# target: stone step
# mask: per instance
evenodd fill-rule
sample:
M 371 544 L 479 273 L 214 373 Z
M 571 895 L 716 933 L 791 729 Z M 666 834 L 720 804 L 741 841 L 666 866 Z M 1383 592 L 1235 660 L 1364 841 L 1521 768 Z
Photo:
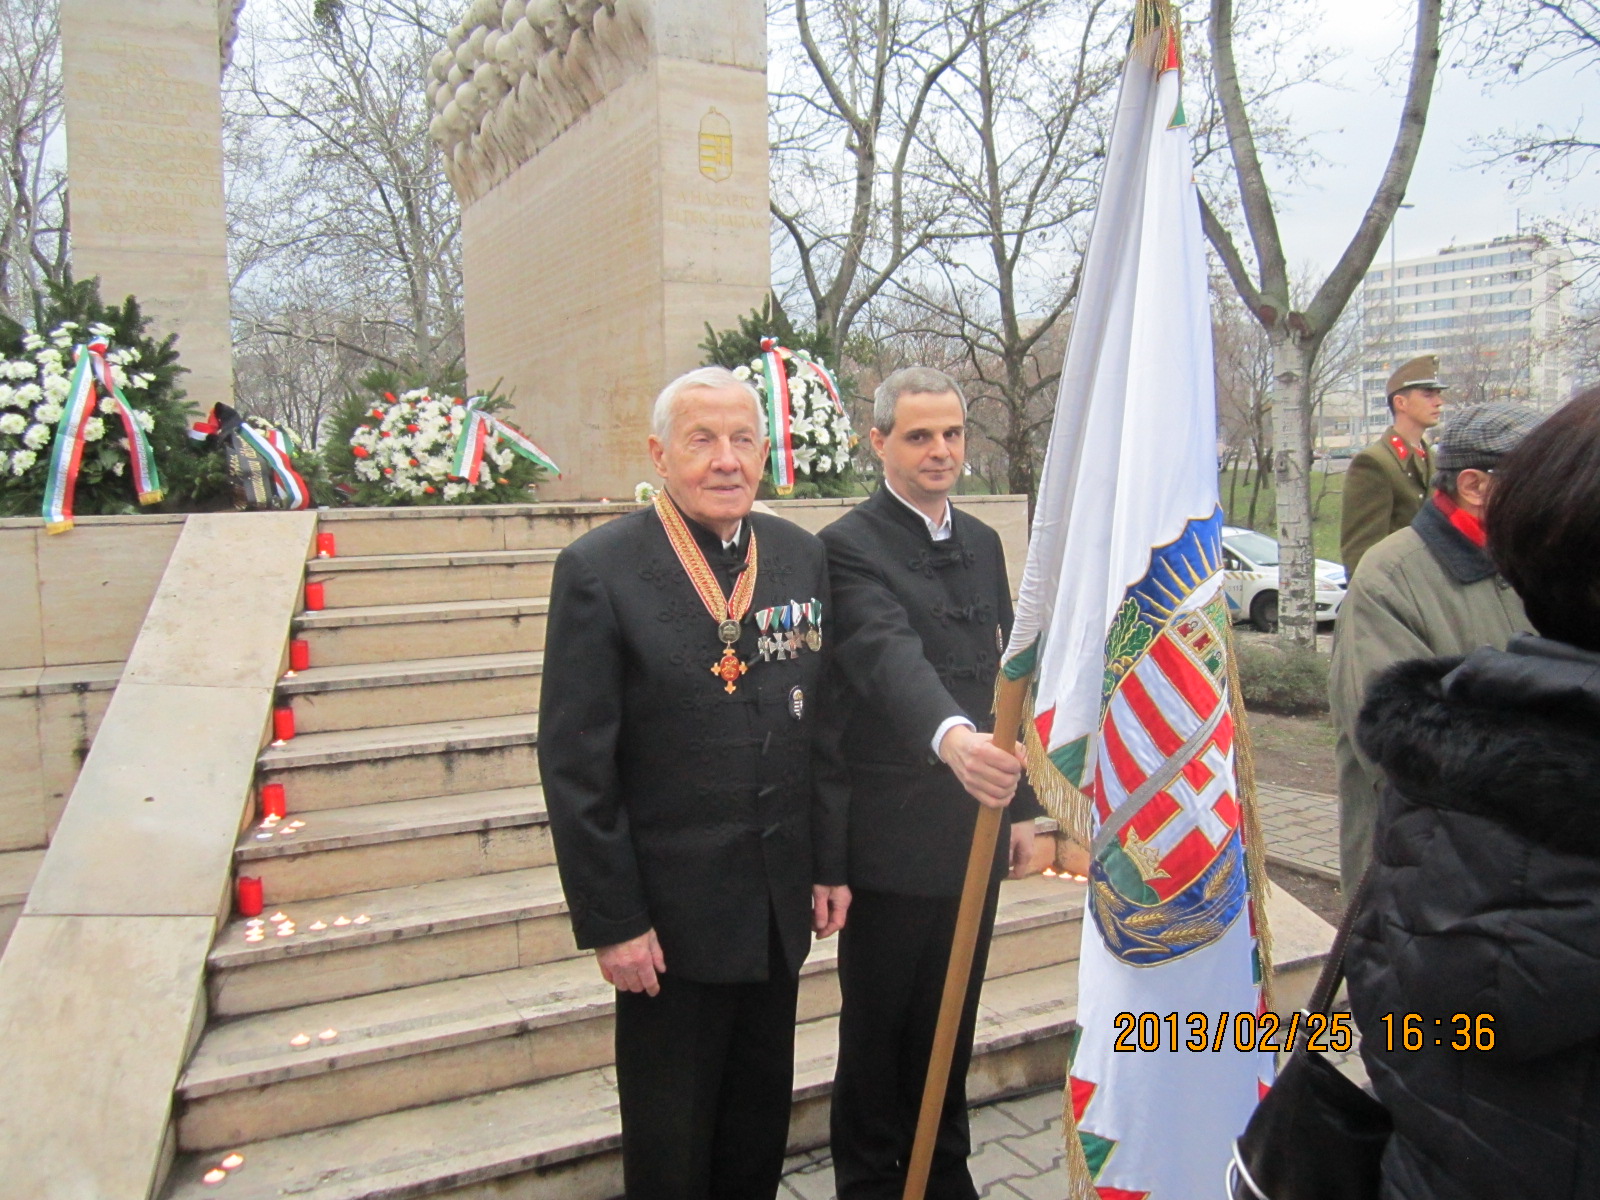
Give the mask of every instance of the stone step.
M 526 1200 L 607 1200 L 622 1193 L 617 1149 L 620 1135 L 612 1070 L 601 1067 L 251 1143 L 234 1143 L 179 1157 L 168 1182 L 167 1200 L 196 1200 L 216 1193 L 199 1178 L 226 1151 L 239 1151 L 245 1164 L 228 1179 L 227 1194 L 235 1200 L 276 1200 L 290 1194 L 301 1200 L 388 1200 L 435 1195 L 477 1200 L 515 1195 Z M 1070 961 L 995 979 L 985 986 L 968 1083 L 969 1101 L 980 1103 L 1062 1082 L 1076 1007 L 1076 966 Z M 804 1022 L 797 1032 L 791 1153 L 814 1148 L 827 1141 L 827 1106 L 837 1049 L 837 1019 L 831 1016 Z
M 267 840 L 259 838 L 264 828 L 251 825 L 242 836 L 235 853 L 238 872 L 262 879 L 266 904 L 276 908 L 290 903 L 554 863 L 541 787 L 531 786 L 352 806 L 305 814 L 303 827 L 289 834 L 281 823 Z
M 317 667 L 286 676 L 277 687 L 278 699 L 293 709 L 299 734 L 359 729 L 385 725 L 526 714 L 537 711 L 543 652 L 518 652 Z
M 327 609 L 348 607 L 460 600 L 547 596 L 557 549 L 527 549 L 369 555 L 312 560 L 307 567 L 307 579 L 323 582 Z
M 437 657 L 542 651 L 548 600 L 542 596 L 513 598 L 377 605 L 301 612 L 294 620 L 295 635 L 308 643 L 311 662 L 320 667 Z
M 600 977 L 589 955 L 247 1017 L 208 1030 L 178 1088 L 185 1103 L 179 1124 L 180 1145 L 186 1150 L 213 1149 L 608 1064 L 612 1057 L 613 990 Z M 987 976 L 992 980 L 1075 958 L 1082 910 L 1082 887 L 1043 878 L 1005 884 Z M 837 939 L 815 943 L 802 973 L 799 1019 L 807 1022 L 838 1012 Z M 302 1032 L 314 1040 L 304 1049 L 294 1049 L 289 1040 Z M 323 1045 L 316 1036 L 327 1029 L 338 1030 L 338 1039 Z
M 404 507 L 389 509 L 330 510 L 319 514 L 319 531 L 334 533 L 339 557 L 561 548 L 597 525 L 638 508 L 631 502 L 624 504 L 574 504 Z
M 264 942 L 247 943 L 245 922 L 235 917 L 218 935 L 209 956 L 208 986 L 213 1017 L 232 1017 L 550 962 L 577 955 L 555 867 L 545 866 L 396 887 L 276 906 L 296 922 L 296 934 L 280 939 L 268 928 Z M 318 932 L 309 927 L 319 920 L 328 927 Z M 335 923 L 341 915 L 353 923 L 341 927 Z
M 525 786 L 539 782 L 536 754 L 538 719 L 534 713 L 298 735 L 284 744 L 274 743 L 262 752 L 258 761 L 261 780 L 284 783 L 288 811 L 293 815 L 371 803 Z

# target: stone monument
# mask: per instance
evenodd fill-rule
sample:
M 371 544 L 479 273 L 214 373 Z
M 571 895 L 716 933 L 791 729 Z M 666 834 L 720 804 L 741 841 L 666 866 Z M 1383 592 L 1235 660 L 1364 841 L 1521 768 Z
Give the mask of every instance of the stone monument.
M 517 422 L 563 467 L 564 478 L 541 487 L 541 498 L 630 498 L 635 482 L 652 477 L 644 447 L 651 398 L 669 378 L 699 362 L 705 323 L 721 330 L 761 303 L 770 286 L 764 6 L 759 0 L 475 0 L 430 67 L 429 91 L 436 113 L 432 128 L 462 206 L 467 364 L 471 387 L 511 393 Z
M 177 331 L 186 391 L 196 408 L 232 399 L 229 282 L 223 190 L 220 75 L 234 33 L 235 0 L 61 0 L 60 15 L 70 187 L 70 228 L 73 268 L 78 279 L 99 275 L 107 303 L 133 293 L 162 331 Z

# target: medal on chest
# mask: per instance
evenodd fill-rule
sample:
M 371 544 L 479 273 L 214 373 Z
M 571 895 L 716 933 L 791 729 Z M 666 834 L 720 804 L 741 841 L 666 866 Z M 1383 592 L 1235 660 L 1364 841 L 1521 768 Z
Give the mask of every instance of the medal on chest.
M 742 621 L 752 602 L 758 573 L 758 551 L 755 530 L 751 529 L 745 569 L 739 576 L 732 595 L 726 595 L 684 520 L 662 490 L 655 495 L 655 508 L 674 551 L 710 616 L 717 624 L 717 632 L 724 649 L 718 661 L 710 665 L 710 673 L 722 681 L 726 692 L 732 694 L 749 667 L 739 658 L 735 649 L 740 636 Z

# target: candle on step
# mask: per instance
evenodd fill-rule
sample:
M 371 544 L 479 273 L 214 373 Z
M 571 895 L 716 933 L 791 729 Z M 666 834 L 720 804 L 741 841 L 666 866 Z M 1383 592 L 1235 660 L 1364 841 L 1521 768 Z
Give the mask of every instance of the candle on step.
M 325 601 L 324 592 L 324 584 L 319 581 L 308 581 L 305 586 L 305 606 L 308 611 L 323 611 Z
M 276 740 L 285 742 L 295 737 L 295 723 L 292 709 L 288 705 L 274 708 L 273 721 L 274 735 Z
M 227 1179 L 227 1172 L 219 1168 L 213 1168 L 205 1173 L 202 1177 L 204 1183 L 214 1185 L 222 1182 Z
M 257 917 L 263 910 L 263 885 L 260 877 L 240 876 L 237 880 L 237 907 L 241 916 L 248 918 Z
M 220 1161 L 219 1166 L 225 1170 L 231 1171 L 243 1165 L 245 1158 L 240 1154 L 236 1152 L 227 1155 Z
M 292 639 L 289 644 L 290 670 L 300 672 L 309 669 L 310 663 L 309 643 L 303 639 Z
M 284 784 L 275 782 L 262 784 L 260 791 L 262 819 L 270 821 L 280 820 L 286 816 L 286 796 Z M 291 732 L 292 737 L 292 716 L 291 719 Z
M 336 546 L 334 534 L 327 532 L 319 532 L 316 539 L 317 549 L 317 558 L 331 558 L 336 556 Z

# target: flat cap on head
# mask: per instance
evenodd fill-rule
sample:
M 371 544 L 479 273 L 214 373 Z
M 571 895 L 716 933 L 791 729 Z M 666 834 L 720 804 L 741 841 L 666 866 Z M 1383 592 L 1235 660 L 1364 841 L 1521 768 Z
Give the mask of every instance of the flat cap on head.
M 1523 404 L 1507 402 L 1492 402 L 1455 410 L 1436 440 L 1434 447 L 1435 466 L 1438 471 L 1456 471 L 1466 469 L 1488 470 L 1493 468 L 1502 456 L 1514 449 L 1528 433 L 1540 423 L 1544 417 Z
M 1388 379 L 1386 395 L 1391 399 L 1400 391 L 1417 387 L 1443 390 L 1447 386 L 1438 381 L 1438 359 L 1436 355 L 1425 355 L 1413 359 L 1401 365 Z

